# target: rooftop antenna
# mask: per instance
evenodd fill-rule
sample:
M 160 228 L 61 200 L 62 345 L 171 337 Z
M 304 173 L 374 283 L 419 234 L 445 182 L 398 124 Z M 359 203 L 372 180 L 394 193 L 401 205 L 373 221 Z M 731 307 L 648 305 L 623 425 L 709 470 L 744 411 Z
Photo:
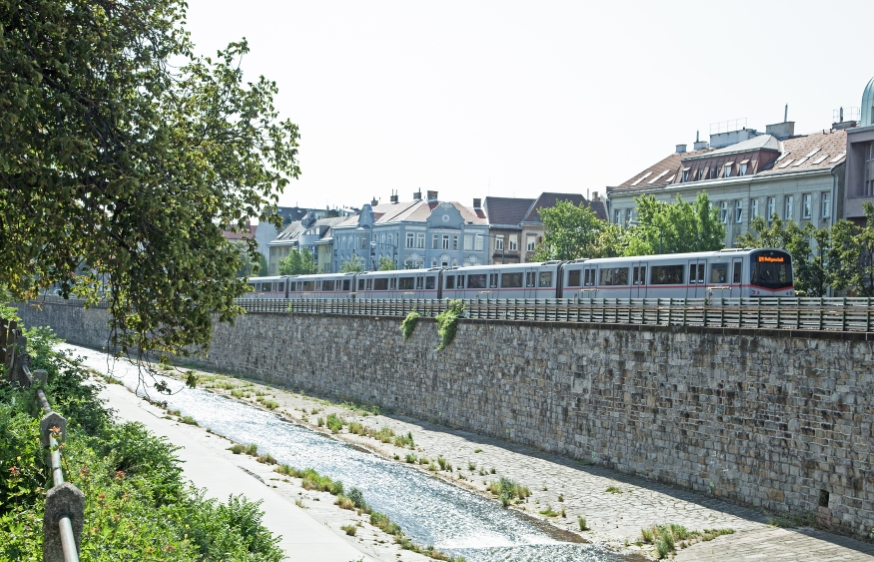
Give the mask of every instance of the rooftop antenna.
M 784 122 L 785 124 L 788 120 L 788 102 L 785 106 L 784 111 Z
M 698 143 L 699 141 L 700 134 L 700 130 L 698 131 L 696 131 L 696 141 L 694 142 Z

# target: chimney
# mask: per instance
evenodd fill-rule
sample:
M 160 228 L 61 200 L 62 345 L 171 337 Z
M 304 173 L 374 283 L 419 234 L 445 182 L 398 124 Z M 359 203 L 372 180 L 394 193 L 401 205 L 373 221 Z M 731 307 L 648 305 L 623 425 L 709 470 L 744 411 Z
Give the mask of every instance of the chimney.
M 779 140 L 784 140 L 793 136 L 794 136 L 794 127 L 795 123 L 790 121 L 784 121 L 784 122 L 768 125 L 766 125 L 766 134 L 769 134 L 775 137 Z
M 421 187 L 420 189 L 419 187 L 418 191 L 413 193 L 413 200 L 416 201 L 421 201 L 422 197 Z
M 428 190 L 427 193 L 427 201 L 429 202 L 433 202 L 438 200 L 438 192 L 436 191 Z
M 399 200 L 399 198 L 396 190 L 392 190 L 392 194 L 390 197 L 390 202 L 393 204 L 397 204 Z
M 676 153 L 681 154 L 686 152 L 687 145 L 685 144 L 677 144 L 676 147 Z
M 481 198 L 474 198 L 473 201 L 473 206 L 474 210 L 480 210 L 481 208 Z
M 379 200 L 375 197 L 373 197 L 371 202 L 371 206 L 376 206 L 379 204 Z
M 705 141 L 700 141 L 699 138 L 700 131 L 696 131 L 696 140 L 693 147 L 695 151 L 704 150 L 709 148 L 709 142 Z
M 600 197 L 598 192 L 597 191 L 593 191 L 595 192 L 592 192 L 591 202 L 598 202 L 600 201 Z

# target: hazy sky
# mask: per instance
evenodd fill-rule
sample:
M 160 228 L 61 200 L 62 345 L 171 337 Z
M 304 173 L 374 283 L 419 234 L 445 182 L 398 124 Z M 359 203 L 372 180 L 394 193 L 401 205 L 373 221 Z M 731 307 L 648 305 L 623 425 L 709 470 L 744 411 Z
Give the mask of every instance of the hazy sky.
M 407 201 L 416 189 L 439 191 L 440 198 L 471 204 L 473 197 L 498 196 L 534 197 L 543 191 L 603 193 L 674 150 L 677 143 L 693 144 L 697 129 L 707 141 L 712 123 L 746 117 L 748 127 L 764 131 L 766 124 L 782 121 L 786 102 L 799 134 L 829 127 L 837 107 L 859 107 L 864 87 L 874 74 L 868 22 L 874 10 L 871 0 L 852 2 L 727 2 L 461 2 L 290 0 L 189 0 L 188 26 L 201 54 L 211 54 L 231 41 L 247 37 L 252 51 L 242 63 L 247 76 L 265 75 L 279 84 L 277 105 L 282 115 L 299 124 L 301 179 L 292 182 L 281 197 L 282 205 L 361 205 L 375 196 L 386 202 L 394 189 Z

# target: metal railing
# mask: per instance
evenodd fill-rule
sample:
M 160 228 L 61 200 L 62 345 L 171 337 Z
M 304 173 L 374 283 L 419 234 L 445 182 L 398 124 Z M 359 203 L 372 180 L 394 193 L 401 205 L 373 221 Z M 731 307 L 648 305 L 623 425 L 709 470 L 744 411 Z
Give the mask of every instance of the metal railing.
M 61 460 L 61 445 L 66 435 L 66 419 L 52 410 L 42 386 L 47 382 L 47 373 L 43 370 L 37 370 L 32 374 L 27 365 L 21 365 L 23 376 L 23 383 L 28 387 L 40 382 L 35 392 L 43 414 L 40 422 L 40 438 L 43 447 L 48 449 L 48 457 L 47 464 L 50 468 L 54 487 L 47 491 L 43 523 L 44 539 L 44 562 L 79 562 L 78 555 L 84 519 L 84 494 L 73 485 L 64 481 Z
M 678 298 L 664 299 L 465 299 L 465 316 L 472 319 L 679 326 L 870 332 L 874 323 L 874 298 L 723 298 L 695 299 Z M 337 314 L 355 316 L 405 316 L 414 309 L 423 316 L 433 317 L 447 308 L 448 300 L 414 299 L 357 299 L 353 300 L 311 299 L 250 299 L 240 299 L 236 302 L 249 313 Z

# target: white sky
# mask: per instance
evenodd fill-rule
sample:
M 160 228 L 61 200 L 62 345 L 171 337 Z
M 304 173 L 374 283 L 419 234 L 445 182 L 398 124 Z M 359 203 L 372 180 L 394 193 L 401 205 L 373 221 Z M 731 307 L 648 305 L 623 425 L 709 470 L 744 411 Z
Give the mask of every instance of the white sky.
M 588 193 L 617 185 L 671 152 L 679 142 L 692 146 L 697 129 L 707 141 L 711 123 L 745 117 L 748 127 L 764 131 L 766 124 L 782 121 L 786 102 L 799 134 L 829 127 L 837 107 L 859 107 L 864 87 L 874 73 L 868 22 L 874 12 L 871 0 L 852 2 L 791 1 L 673 2 L 542 2 L 482 1 L 189 0 L 188 27 L 200 53 L 209 54 L 245 36 L 252 47 L 242 66 L 250 80 L 261 74 L 277 82 L 279 112 L 299 125 L 301 178 L 286 189 L 280 204 L 323 207 L 327 204 L 361 206 L 375 196 L 387 202 L 393 188 L 407 201 L 416 189 L 439 191 L 440 198 L 470 204 L 475 196 L 534 197 L 543 191 Z

